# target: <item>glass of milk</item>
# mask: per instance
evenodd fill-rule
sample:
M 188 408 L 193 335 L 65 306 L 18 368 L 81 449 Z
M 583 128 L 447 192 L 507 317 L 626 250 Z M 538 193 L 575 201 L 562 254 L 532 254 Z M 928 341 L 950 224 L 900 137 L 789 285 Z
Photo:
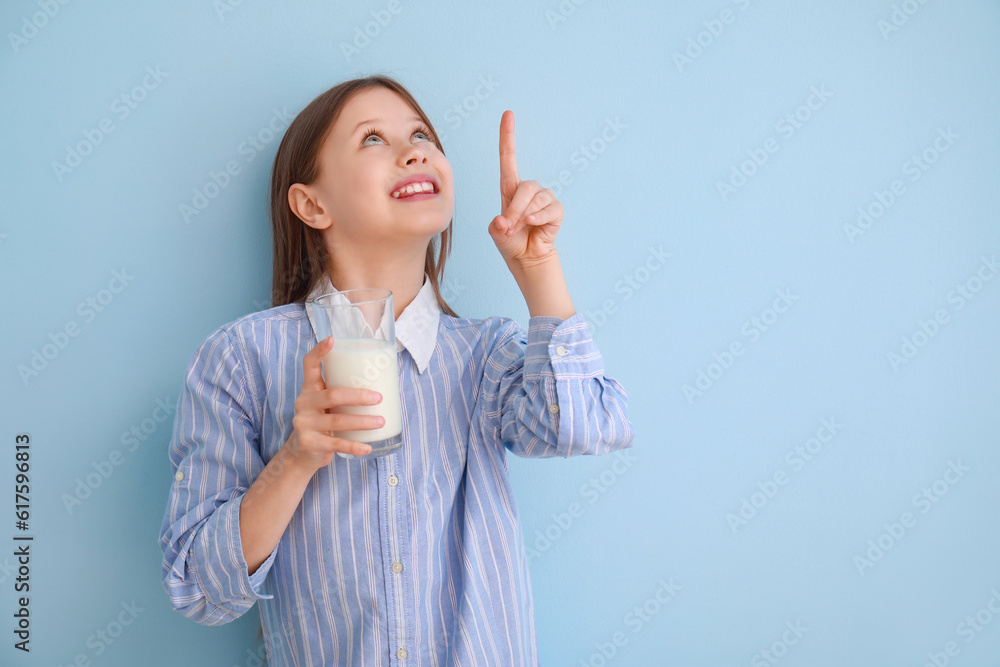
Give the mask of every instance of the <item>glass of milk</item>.
M 389 289 L 367 288 L 340 291 L 321 295 L 311 301 L 319 342 L 330 336 L 334 338 L 333 346 L 322 362 L 322 373 L 327 387 L 359 387 L 380 392 L 383 398 L 379 404 L 362 406 L 346 405 L 333 408 L 336 413 L 384 416 L 385 422 L 380 428 L 334 432 L 334 436 L 369 444 L 373 451 L 362 457 L 337 452 L 343 458 L 372 458 L 394 453 L 402 447 L 402 421 L 392 293 Z

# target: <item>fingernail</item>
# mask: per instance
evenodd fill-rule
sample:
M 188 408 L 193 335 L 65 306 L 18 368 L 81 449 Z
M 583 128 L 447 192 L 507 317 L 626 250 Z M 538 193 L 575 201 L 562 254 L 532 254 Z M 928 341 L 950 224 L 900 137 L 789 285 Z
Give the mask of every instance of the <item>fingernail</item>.
M 378 392 L 371 392 L 369 395 L 371 402 L 376 403 L 380 402 L 382 399 L 382 395 Z

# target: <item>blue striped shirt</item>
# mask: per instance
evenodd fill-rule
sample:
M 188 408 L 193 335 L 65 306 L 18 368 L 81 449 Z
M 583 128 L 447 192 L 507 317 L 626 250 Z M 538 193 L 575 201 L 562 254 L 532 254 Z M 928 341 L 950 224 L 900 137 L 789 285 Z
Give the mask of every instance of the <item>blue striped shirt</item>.
M 630 447 L 634 440 L 623 387 L 603 374 L 603 362 L 583 316 L 530 318 L 527 333 L 510 318 L 458 319 L 440 311 L 428 280 L 396 321 L 403 424 L 403 448 L 394 454 L 369 460 L 337 458 L 316 472 L 275 550 L 251 576 L 243 555 L 239 529 L 240 502 L 248 488 L 291 435 L 295 400 L 301 390 L 303 356 L 318 342 L 304 303 L 284 305 L 244 316 L 214 331 L 198 349 L 188 366 L 177 409 L 169 453 L 174 475 L 161 531 L 163 585 L 175 610 L 207 626 L 231 622 L 258 602 L 269 661 L 272 666 L 362 665 L 367 666 L 538 665 L 528 561 L 506 463 L 507 450 L 523 458 L 604 454 Z

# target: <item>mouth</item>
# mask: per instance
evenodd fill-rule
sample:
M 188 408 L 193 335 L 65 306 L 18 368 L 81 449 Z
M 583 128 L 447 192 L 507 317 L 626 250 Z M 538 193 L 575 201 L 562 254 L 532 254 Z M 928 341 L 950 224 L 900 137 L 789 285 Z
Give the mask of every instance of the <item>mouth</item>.
M 398 184 L 390 194 L 394 198 L 398 200 L 420 200 L 432 198 L 440 192 L 436 182 L 428 177 L 420 176 L 406 179 L 402 184 Z

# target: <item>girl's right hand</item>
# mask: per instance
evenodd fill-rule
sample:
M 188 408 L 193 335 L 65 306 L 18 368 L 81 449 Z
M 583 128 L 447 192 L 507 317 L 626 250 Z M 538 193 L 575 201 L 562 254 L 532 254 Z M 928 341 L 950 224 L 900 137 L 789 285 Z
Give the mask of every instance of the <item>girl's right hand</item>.
M 337 451 L 360 456 L 370 453 L 371 447 L 366 444 L 333 436 L 332 432 L 380 428 L 384 423 L 384 417 L 378 416 L 331 413 L 330 409 L 344 405 L 374 405 L 382 401 L 381 395 L 377 392 L 361 388 L 341 387 L 327 388 L 321 375 L 321 362 L 332 347 L 334 338 L 328 337 L 307 353 L 303 360 L 304 376 L 302 389 L 294 404 L 293 432 L 285 446 L 289 448 L 289 454 L 295 462 L 303 467 L 313 471 L 330 464 Z

